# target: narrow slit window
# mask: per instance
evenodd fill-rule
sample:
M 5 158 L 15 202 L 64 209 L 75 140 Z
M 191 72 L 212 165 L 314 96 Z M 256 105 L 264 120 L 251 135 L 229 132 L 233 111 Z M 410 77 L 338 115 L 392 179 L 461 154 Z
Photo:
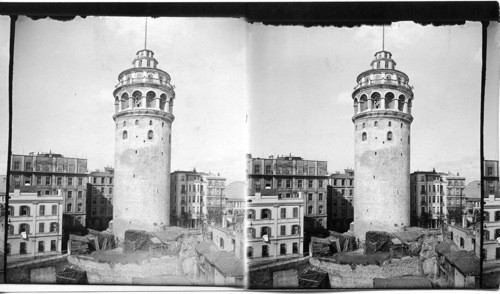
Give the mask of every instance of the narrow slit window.
M 153 131 L 151 130 L 149 130 L 148 135 L 148 139 L 151 139 L 149 140 L 153 139 Z
M 362 137 L 362 141 L 366 141 L 367 140 L 367 136 L 366 132 L 363 132 Z
M 387 136 L 387 140 L 390 141 L 392 140 L 392 132 L 388 132 Z
M 128 138 L 128 134 L 127 131 L 123 131 L 123 139 L 127 139 Z

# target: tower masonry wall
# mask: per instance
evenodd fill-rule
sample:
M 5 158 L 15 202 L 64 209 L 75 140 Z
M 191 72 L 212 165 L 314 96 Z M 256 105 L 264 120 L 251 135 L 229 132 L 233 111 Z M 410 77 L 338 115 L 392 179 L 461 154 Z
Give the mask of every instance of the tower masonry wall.
M 154 231 L 160 230 L 164 226 L 169 226 L 170 200 L 169 202 L 170 185 L 171 125 L 174 118 L 171 114 L 163 111 L 150 109 L 134 109 L 120 112 L 115 115 L 116 132 L 115 137 L 115 198 L 113 210 L 113 229 L 116 236 L 123 240 L 125 231 L 131 229 Z M 152 130 L 152 138 L 148 138 L 148 133 Z M 124 139 L 124 131 L 128 133 Z
M 354 227 L 356 237 L 364 242 L 366 231 L 380 231 L 395 232 L 401 230 L 410 223 L 410 126 L 412 119 L 410 115 L 397 111 L 381 110 L 379 111 L 371 111 L 364 114 L 355 116 L 353 120 L 355 125 L 355 176 L 354 195 L 356 195 L 354 202 Z M 387 139 L 390 131 L 392 135 L 392 140 Z M 366 140 L 363 140 L 363 133 L 366 133 Z

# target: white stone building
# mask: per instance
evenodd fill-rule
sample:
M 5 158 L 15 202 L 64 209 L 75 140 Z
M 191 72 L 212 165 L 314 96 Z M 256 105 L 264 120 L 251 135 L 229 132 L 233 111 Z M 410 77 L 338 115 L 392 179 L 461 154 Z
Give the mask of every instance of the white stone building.
M 278 197 L 276 189 L 264 189 L 254 195 L 249 195 L 247 199 L 247 216 L 246 220 L 247 236 L 247 260 L 250 265 L 254 265 L 260 263 L 277 261 L 283 259 L 295 258 L 302 257 L 303 253 L 304 239 L 304 197 L 303 193 L 297 193 L 295 198 Z
M 43 257 L 53 255 L 61 254 L 62 238 L 63 208 L 64 199 L 60 190 L 57 195 L 39 195 L 35 192 L 31 192 L 21 193 L 19 189 L 15 189 L 13 193 L 10 193 L 9 206 L 7 211 L 8 217 L 6 228 L 8 232 L 7 239 L 7 246 L 5 251 L 8 256 L 8 262 L 14 262 L 23 259 L 30 259 Z

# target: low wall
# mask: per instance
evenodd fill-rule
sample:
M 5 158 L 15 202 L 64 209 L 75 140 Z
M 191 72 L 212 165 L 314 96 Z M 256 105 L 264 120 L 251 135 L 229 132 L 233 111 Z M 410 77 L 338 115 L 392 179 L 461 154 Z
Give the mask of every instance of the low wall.
M 178 256 L 166 256 L 159 258 L 152 258 L 143 262 L 142 264 L 130 263 L 123 264 L 119 263 L 114 263 L 100 262 L 92 258 L 85 256 L 69 256 L 68 261 L 82 270 L 86 271 L 89 284 L 133 284 L 133 278 L 149 278 L 153 276 L 169 275 L 172 276 L 182 276 L 180 261 Z
M 422 273 L 418 258 L 408 257 L 401 259 L 394 259 L 390 261 L 386 261 L 382 266 L 372 265 L 343 265 L 331 262 L 324 261 L 314 258 L 309 259 L 311 265 L 329 274 L 330 282 L 332 288 L 373 288 L 373 278 L 385 278 L 398 277 L 412 275 L 422 275 Z

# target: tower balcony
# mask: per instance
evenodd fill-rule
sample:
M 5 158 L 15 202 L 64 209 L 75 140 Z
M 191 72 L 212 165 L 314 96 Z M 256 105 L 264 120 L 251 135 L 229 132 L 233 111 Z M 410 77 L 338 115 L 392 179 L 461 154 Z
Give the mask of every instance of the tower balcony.
M 353 90 L 355 91 L 365 87 L 375 86 L 375 87 L 383 85 L 400 87 L 408 90 L 411 91 L 413 90 L 413 86 L 409 86 L 408 82 L 399 80 L 382 78 L 376 79 L 377 78 L 374 78 L 370 79 L 366 79 L 362 81 L 361 81 L 355 86 Z
M 130 78 L 126 80 L 123 80 L 116 84 L 115 88 L 118 88 L 127 85 L 148 84 L 162 85 L 172 90 L 175 88 L 167 81 L 168 80 L 155 78 L 147 77 L 143 77 L 141 78 Z

